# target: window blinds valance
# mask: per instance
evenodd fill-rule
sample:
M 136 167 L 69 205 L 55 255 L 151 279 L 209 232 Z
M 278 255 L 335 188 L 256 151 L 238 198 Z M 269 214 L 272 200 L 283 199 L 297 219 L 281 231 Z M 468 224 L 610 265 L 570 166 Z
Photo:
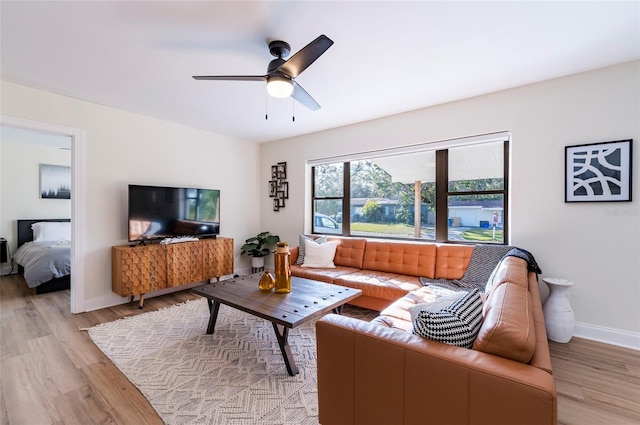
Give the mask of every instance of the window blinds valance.
M 444 140 L 390 148 L 355 153 L 308 160 L 306 164 L 312 166 L 332 163 L 353 161 L 371 159 L 399 155 L 444 149 L 468 145 L 506 141 L 510 140 L 510 131 L 498 132 L 453 139 Z

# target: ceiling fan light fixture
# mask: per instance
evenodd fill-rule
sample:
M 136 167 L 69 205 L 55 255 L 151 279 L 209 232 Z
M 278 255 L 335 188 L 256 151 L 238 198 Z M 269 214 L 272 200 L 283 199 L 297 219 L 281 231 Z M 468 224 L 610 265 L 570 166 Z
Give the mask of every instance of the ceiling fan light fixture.
M 278 98 L 285 98 L 291 96 L 293 92 L 293 85 L 292 80 L 288 78 L 283 76 L 272 76 L 268 78 L 267 85 L 267 92 L 272 96 Z

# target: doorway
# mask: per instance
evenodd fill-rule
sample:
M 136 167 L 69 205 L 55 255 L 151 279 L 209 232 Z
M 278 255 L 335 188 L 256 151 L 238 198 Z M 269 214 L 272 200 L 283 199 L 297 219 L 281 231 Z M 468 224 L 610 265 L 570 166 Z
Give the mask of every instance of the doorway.
M 71 254 L 71 270 L 70 313 L 80 313 L 85 311 L 85 301 L 84 234 L 84 184 L 85 179 L 84 172 L 85 168 L 84 163 L 85 136 L 83 130 L 79 129 L 8 116 L 0 116 L 0 126 L 25 130 L 44 134 L 42 135 L 62 136 L 70 138 L 71 158 L 71 225 L 72 229 Z

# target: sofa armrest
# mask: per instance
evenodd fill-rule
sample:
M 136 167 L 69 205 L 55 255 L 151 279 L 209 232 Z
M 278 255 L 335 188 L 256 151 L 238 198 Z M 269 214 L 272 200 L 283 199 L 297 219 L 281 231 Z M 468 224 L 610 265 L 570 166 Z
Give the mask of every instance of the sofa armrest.
M 293 247 L 291 247 L 289 251 L 290 253 L 290 260 L 291 264 L 295 264 L 297 260 L 299 253 L 299 247 L 297 246 Z
M 331 314 L 320 319 L 316 325 L 317 336 L 319 421 L 322 425 L 343 424 L 490 424 L 495 425 L 515 423 L 537 425 L 557 423 L 557 397 L 552 376 L 546 371 L 521 363 L 489 354 L 428 340 L 412 334 L 361 320 Z

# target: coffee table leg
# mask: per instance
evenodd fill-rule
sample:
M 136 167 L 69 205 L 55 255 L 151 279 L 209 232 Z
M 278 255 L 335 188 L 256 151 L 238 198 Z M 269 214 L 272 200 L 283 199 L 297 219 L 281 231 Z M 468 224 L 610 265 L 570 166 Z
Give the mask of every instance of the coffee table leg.
M 288 372 L 290 376 L 294 376 L 299 373 L 298 369 L 296 365 L 288 343 L 288 334 L 289 328 L 279 325 L 276 323 L 272 323 L 281 351 Z
M 220 304 L 219 302 L 213 301 L 212 303 L 212 300 L 208 299 L 209 308 L 210 312 L 210 317 L 208 325 L 206 332 L 208 334 L 213 334 L 219 310 Z

